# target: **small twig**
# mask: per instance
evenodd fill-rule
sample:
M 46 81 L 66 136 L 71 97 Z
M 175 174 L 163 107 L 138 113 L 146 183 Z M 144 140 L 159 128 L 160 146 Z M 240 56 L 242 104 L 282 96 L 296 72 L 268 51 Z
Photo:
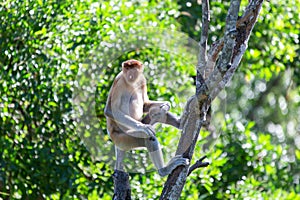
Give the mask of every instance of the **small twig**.
M 207 156 L 203 156 L 203 157 L 196 161 L 196 163 L 192 165 L 189 169 L 188 175 L 186 176 L 188 176 L 195 170 L 199 168 L 206 167 L 209 165 L 209 162 L 203 162 L 204 159 L 208 157 Z

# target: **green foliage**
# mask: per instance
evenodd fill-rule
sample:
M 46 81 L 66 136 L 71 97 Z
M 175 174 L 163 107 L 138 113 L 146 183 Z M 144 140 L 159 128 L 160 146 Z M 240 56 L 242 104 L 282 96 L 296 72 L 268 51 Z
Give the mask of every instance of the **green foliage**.
M 285 159 L 288 154 L 288 147 L 284 148 L 280 145 L 273 144 L 271 135 L 263 133 L 256 133 L 252 131 L 255 124 L 251 122 L 247 124 L 242 124 L 239 122 L 227 121 L 220 136 L 219 141 L 213 149 L 215 150 L 208 153 L 208 157 L 211 161 L 211 165 L 205 169 L 201 169 L 190 177 L 191 181 L 186 184 L 186 195 L 191 198 L 199 193 L 199 199 L 261 199 L 277 199 L 275 198 L 285 199 L 300 198 L 297 194 L 300 188 L 296 181 L 300 163 L 298 158 L 295 162 L 291 162 Z M 198 186 L 193 195 L 189 192 L 194 190 L 194 185 Z
M 148 91 L 151 99 L 169 100 L 172 105 L 172 111 L 180 115 L 186 100 L 194 91 L 192 75 L 195 75 L 194 67 L 197 61 L 197 43 L 185 43 L 187 36 L 177 31 L 182 30 L 195 40 L 199 40 L 201 7 L 196 1 L 161 2 L 144 0 L 120 1 L 52 1 L 33 0 L 15 1 L 7 0 L 0 3 L 0 149 L 0 199 L 111 199 L 113 192 L 113 146 L 106 131 L 106 122 L 103 111 L 108 92 L 114 77 L 120 70 L 121 62 L 129 58 L 141 59 L 146 64 L 145 73 L 148 80 Z M 182 195 L 182 199 L 299 199 L 299 162 L 300 158 L 299 131 L 299 29 L 300 1 L 266 3 L 262 15 L 249 41 L 249 49 L 245 55 L 240 69 L 230 85 L 213 104 L 214 122 L 218 137 L 213 137 L 214 141 L 210 143 L 207 131 L 201 132 L 202 137 L 197 146 L 194 161 L 206 153 L 211 163 L 209 167 L 195 171 L 188 179 Z M 132 170 L 149 162 L 134 163 L 132 159 L 139 157 L 147 159 L 147 151 L 139 150 L 128 155 L 126 165 L 131 177 L 132 194 L 134 199 L 158 199 L 165 179 L 161 179 L 151 165 L 142 173 Z M 228 2 L 211 1 L 211 12 L 210 43 L 220 38 L 223 30 Z M 166 160 L 174 153 L 180 133 L 172 127 L 157 126 L 157 135 L 162 144 Z M 76 98 L 81 98 L 80 110 L 85 114 L 78 117 L 78 105 L 73 103 Z M 98 117 L 86 115 L 90 111 Z M 81 88 L 86 88 L 85 92 L 79 93 Z M 243 1 L 243 7 L 248 2 Z M 280 74 L 279 78 L 273 74 Z
M 290 68 L 295 71 L 295 76 L 294 80 L 299 84 L 299 72 L 300 68 L 299 53 L 299 42 L 300 26 L 297 20 L 299 17 L 299 13 L 297 12 L 300 8 L 299 0 L 293 1 L 286 1 L 268 2 L 263 4 L 262 12 L 257 23 L 254 28 L 253 33 L 250 39 L 249 46 L 242 61 L 240 69 L 249 79 L 252 75 L 269 80 L 270 80 L 273 75 Z M 187 33 L 192 38 L 196 40 L 200 40 L 201 28 L 201 4 L 196 0 L 191 0 L 189 1 L 178 1 L 180 8 L 180 12 L 178 20 L 186 26 L 182 26 L 182 30 Z M 220 0 L 215 0 L 210 3 L 211 13 L 211 17 L 209 33 L 209 44 L 219 39 L 223 34 L 225 24 L 226 12 L 229 6 L 229 1 L 225 2 Z M 242 1 L 240 12 L 240 16 L 248 2 L 246 1 Z
M 90 81 L 89 77 L 79 80 L 77 75 L 80 68 L 91 70 L 96 66 L 101 69 L 105 67 L 106 71 L 101 74 L 97 99 L 97 106 L 100 122 L 94 126 L 105 130 L 105 122 L 103 114 L 103 107 L 113 77 L 119 71 L 120 61 L 130 57 L 134 57 L 146 61 L 148 65 L 163 66 L 174 65 L 168 69 L 180 74 L 186 69 L 182 61 L 165 51 L 160 52 L 158 47 L 145 47 L 145 42 L 140 45 L 144 48 L 138 51 L 134 47 L 131 52 L 126 51 L 131 42 L 134 43 L 136 38 L 132 36 L 124 37 L 124 32 L 135 31 L 142 27 L 156 27 L 163 29 L 170 26 L 174 28 L 177 23 L 173 18 L 176 13 L 176 4 L 169 2 L 159 3 L 144 1 L 121 2 L 115 1 L 105 2 L 64 1 L 60 2 L 52 1 L 29 1 L 7 1 L 1 2 L 0 14 L 1 22 L 0 42 L 1 52 L 0 63 L 1 67 L 0 80 L 0 106 L 1 112 L 0 129 L 1 133 L 0 142 L 1 153 L 0 172 L 0 185 L 1 197 L 6 198 L 36 199 L 40 198 L 55 199 L 76 199 L 83 197 L 92 199 L 105 198 L 110 198 L 112 194 L 112 167 L 102 160 L 98 161 L 92 159 L 92 149 L 84 147 L 85 140 L 76 133 L 78 124 L 73 115 L 72 102 L 72 97 L 76 89 L 74 84 L 83 84 Z M 108 136 L 100 134 L 102 142 L 96 144 L 108 143 L 99 149 L 103 151 L 113 148 Z M 162 84 L 158 82 L 151 87 L 152 98 L 156 97 L 155 92 L 163 93 L 168 88 L 158 87 Z M 174 79 L 176 85 L 181 86 L 181 90 L 185 91 L 189 83 Z M 166 92 L 161 98 L 170 98 L 175 89 L 170 92 Z M 189 73 L 181 78 L 188 80 Z M 157 71 L 153 78 L 160 75 Z M 177 97 L 173 97 L 174 101 L 179 101 Z M 124 40 L 116 42 L 115 38 Z M 107 64 L 115 66 L 107 68 Z M 110 153 L 102 157 L 112 156 Z M 148 13 L 143 16 L 138 13 Z M 90 131 L 85 134 L 91 135 Z

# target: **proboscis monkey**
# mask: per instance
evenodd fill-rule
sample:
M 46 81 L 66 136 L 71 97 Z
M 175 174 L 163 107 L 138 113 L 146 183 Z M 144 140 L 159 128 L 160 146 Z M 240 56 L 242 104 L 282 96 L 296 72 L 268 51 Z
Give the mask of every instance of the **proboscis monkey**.
M 143 74 L 143 65 L 140 61 L 134 60 L 128 60 L 122 63 L 122 70 L 116 77 L 110 90 L 105 109 L 105 114 L 107 118 L 107 129 L 111 139 L 115 145 L 116 153 L 116 162 L 115 169 L 124 171 L 122 162 L 126 151 L 139 147 L 146 147 L 150 154 L 151 159 L 157 169 L 160 176 L 165 176 L 169 174 L 178 166 L 183 165 L 187 165 L 189 161 L 180 155 L 178 155 L 172 158 L 167 165 L 164 165 L 163 157 L 160 145 L 155 135 L 155 132 L 152 126 L 154 123 L 159 122 L 172 125 L 179 128 L 180 124 L 180 120 L 176 116 L 169 112 L 170 106 L 169 102 L 161 101 L 150 101 L 147 94 L 146 80 Z M 147 115 L 143 119 L 143 113 L 147 113 Z

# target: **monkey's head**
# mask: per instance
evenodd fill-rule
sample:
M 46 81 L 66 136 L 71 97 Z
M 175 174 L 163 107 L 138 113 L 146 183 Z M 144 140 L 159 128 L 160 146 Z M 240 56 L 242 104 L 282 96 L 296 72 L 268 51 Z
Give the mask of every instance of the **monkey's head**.
M 142 74 L 144 69 L 143 64 L 139 61 L 132 59 L 130 60 L 128 60 L 122 63 L 122 71 L 125 78 L 128 83 L 133 83 L 137 81 L 140 77 L 140 74 Z

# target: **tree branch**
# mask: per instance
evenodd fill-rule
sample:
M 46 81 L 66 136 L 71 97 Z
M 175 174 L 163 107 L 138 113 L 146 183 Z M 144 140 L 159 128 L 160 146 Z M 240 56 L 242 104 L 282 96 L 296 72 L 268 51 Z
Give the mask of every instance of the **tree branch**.
M 208 58 L 207 65 L 205 69 L 205 76 L 206 78 L 210 76 L 210 75 L 214 69 L 214 67 L 216 64 L 216 62 L 220 52 L 222 49 L 224 45 L 224 38 L 223 38 L 213 43 L 208 53 Z
M 196 163 L 192 165 L 189 169 L 188 173 L 187 177 L 188 176 L 195 170 L 199 168 L 206 167 L 209 165 L 209 162 L 201 162 L 208 156 L 203 156 L 203 157 L 196 161 Z
M 198 136 L 202 126 L 206 120 L 206 113 L 211 104 L 211 102 L 221 90 L 225 87 L 226 83 L 230 80 L 238 66 L 247 47 L 248 40 L 252 30 L 256 22 L 262 6 L 263 0 L 252 0 L 250 4 L 247 7 L 244 16 L 248 18 L 248 20 L 243 19 L 244 21 L 240 27 L 237 27 L 237 21 L 240 4 L 240 0 L 231 0 L 230 6 L 226 20 L 226 30 L 224 40 L 217 43 L 215 49 L 209 52 L 208 65 L 205 54 L 207 37 L 204 29 L 201 35 L 201 40 L 199 60 L 197 68 L 197 73 L 196 94 L 189 99 L 184 110 L 184 114 L 182 118 L 182 135 L 180 139 L 176 153 L 183 155 L 183 157 L 191 159 L 193 155 Z M 199 161 L 188 170 L 188 166 L 179 166 L 170 174 L 166 182 L 160 199 L 179 199 L 188 174 L 190 173 L 199 166 L 205 165 Z M 222 48 L 222 54 L 220 55 L 215 68 L 208 78 L 206 78 L 200 73 L 203 69 L 203 64 L 207 64 L 205 67 L 209 66 L 209 70 L 213 69 L 214 66 L 221 48 Z M 202 12 L 202 19 L 204 22 L 205 12 Z M 252 11 L 250 15 L 246 15 L 252 8 Z M 208 4 L 208 0 L 202 2 Z M 237 34 L 239 37 L 235 38 Z
M 253 1 L 249 4 L 245 10 L 244 14 L 237 20 L 236 24 L 237 30 L 244 28 L 246 26 L 250 27 L 249 26 L 249 23 L 255 23 L 258 15 L 257 12 L 261 11 L 259 9 L 258 11 L 256 6 L 262 5 L 261 4 L 263 0 L 259 0 L 261 1 Z M 223 48 L 224 44 L 224 38 L 220 38 L 222 39 L 218 40 L 212 44 L 210 49 L 208 53 L 208 58 L 207 65 L 205 69 L 206 70 L 205 73 L 206 77 L 210 75 L 212 72 L 216 63 L 216 61 L 218 58 L 219 54 Z M 235 51 L 233 54 L 235 55 Z M 240 37 L 239 33 L 238 34 Z
M 206 114 L 211 102 L 208 95 L 208 89 L 205 83 L 205 77 L 202 75 L 207 63 L 207 57 L 206 53 L 209 21 L 209 0 L 204 0 L 202 6 L 202 16 L 203 26 L 200 43 L 200 52 L 198 64 L 197 68 L 196 89 L 196 95 L 190 98 L 185 109 L 185 113 L 182 136 L 180 139 L 176 153 L 178 155 L 184 155 L 182 156 L 191 160 L 194 152 L 194 150 L 200 130 L 206 119 Z M 177 199 L 179 198 L 187 177 L 188 173 L 188 166 L 180 166 L 174 170 L 167 180 L 160 199 Z
M 201 74 L 204 78 L 204 80 L 206 76 L 205 72 L 207 61 L 207 47 L 208 33 L 210 18 L 209 8 L 209 4 L 208 0 L 203 0 L 202 3 L 202 25 L 201 36 L 199 44 L 200 52 L 199 50 L 198 60 L 198 64 L 197 68 L 198 74 Z M 197 81 L 198 79 L 200 77 L 197 77 Z
M 252 0 L 251 2 L 246 8 L 245 12 L 240 20 L 244 22 L 244 23 L 235 22 L 241 25 L 237 27 L 237 35 L 235 45 L 233 50 L 233 54 L 231 60 L 230 65 L 227 70 L 223 75 L 223 77 L 219 72 L 215 70 L 215 75 L 212 75 L 217 77 L 214 78 L 215 82 L 215 84 L 212 79 L 211 82 L 207 83 L 208 87 L 211 92 L 210 94 L 212 101 L 219 93 L 231 79 L 233 75 L 238 67 L 243 56 L 248 46 L 248 41 L 252 32 L 254 26 L 257 21 L 261 8 L 262 4 L 264 0 Z
M 234 47 L 236 43 L 236 36 L 237 34 L 236 25 L 238 17 L 239 8 L 240 4 L 240 0 L 231 0 L 231 1 L 228 13 L 226 19 L 226 26 L 224 40 L 224 44 L 221 55 L 220 55 L 213 72 L 212 72 L 207 81 L 207 85 L 210 91 L 214 91 L 216 89 L 214 88 L 219 87 L 219 83 L 223 80 L 223 78 L 226 73 L 231 67 L 232 64 L 231 61 L 232 60 Z M 215 93 L 211 94 L 212 99 L 214 99 L 217 94 L 218 93 Z M 219 92 L 221 90 L 216 90 L 215 92 Z M 221 87 L 222 90 L 225 86 L 223 88 Z

